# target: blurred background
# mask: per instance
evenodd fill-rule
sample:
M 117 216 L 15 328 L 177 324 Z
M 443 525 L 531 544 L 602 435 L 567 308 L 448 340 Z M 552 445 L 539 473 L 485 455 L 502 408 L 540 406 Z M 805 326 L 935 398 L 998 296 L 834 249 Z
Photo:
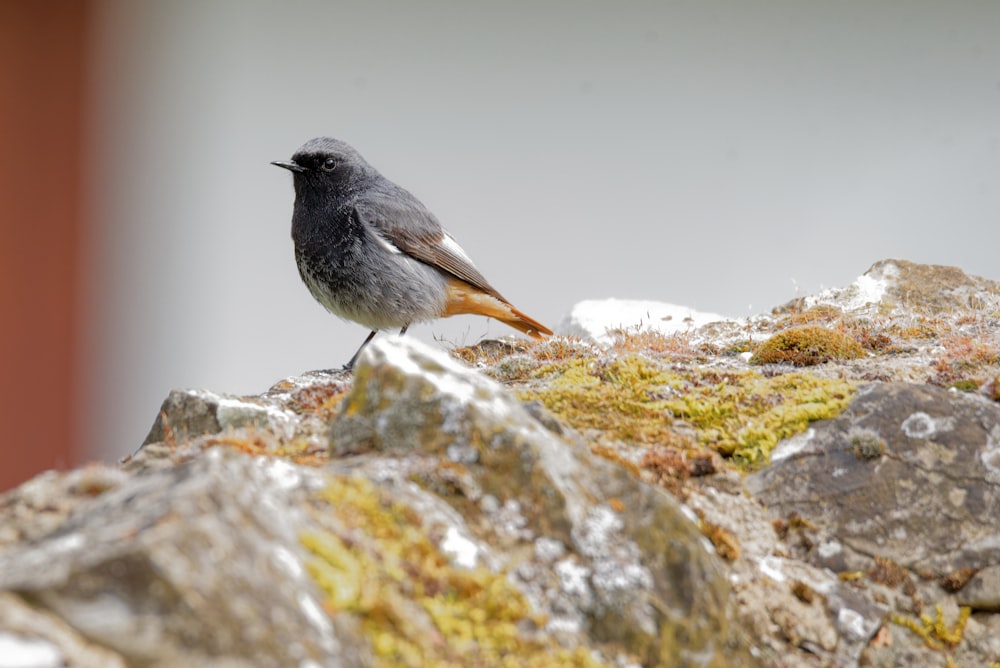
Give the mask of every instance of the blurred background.
M 2 365 L 0 490 L 45 468 L 123 457 L 140 445 L 170 387 L 200 387 L 237 394 L 259 393 L 284 376 L 345 363 L 367 331 L 326 314 L 301 285 L 294 265 L 289 229 L 293 195 L 290 174 L 269 165 L 317 134 L 342 138 L 431 207 L 496 287 L 527 314 L 555 326 L 577 300 L 607 297 L 654 299 L 743 318 L 821 288 L 847 284 L 877 260 L 890 257 L 958 266 L 970 273 L 1000 280 L 1000 2 L 655 1 L 651 2 L 266 2 L 262 0 L 82 1 L 0 0 L 0 361 Z M 494 321 L 462 317 L 413 327 L 411 334 L 444 347 L 512 333 Z

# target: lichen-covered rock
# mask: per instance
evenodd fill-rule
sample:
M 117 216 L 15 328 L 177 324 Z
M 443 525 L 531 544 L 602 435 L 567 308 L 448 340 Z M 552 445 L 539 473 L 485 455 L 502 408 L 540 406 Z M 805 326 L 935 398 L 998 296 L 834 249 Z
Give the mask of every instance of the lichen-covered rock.
M 161 444 L 169 448 L 181 446 L 199 437 L 215 435 L 236 429 L 247 428 L 256 429 L 283 439 L 324 439 L 330 399 L 337 399 L 350 385 L 349 375 L 342 371 L 316 371 L 283 380 L 262 395 L 242 397 L 203 390 L 172 390 L 163 402 L 150 430 L 142 445 L 142 449 Z
M 355 385 L 332 428 L 331 450 L 336 456 L 364 453 L 366 474 L 403 488 L 412 478 L 462 512 L 456 531 L 488 547 L 482 559 L 506 571 L 548 620 L 542 631 L 561 634 L 573 643 L 586 643 L 588 638 L 606 646 L 604 650 L 637 657 L 645 666 L 746 665 L 752 661 L 733 624 L 727 585 L 710 549 L 691 519 L 667 493 L 639 482 L 624 470 L 592 455 L 583 444 L 566 442 L 541 426 L 513 397 L 493 381 L 416 342 L 386 338 L 365 350 L 356 371 Z
M 818 665 L 845 666 L 855 665 L 871 638 L 886 618 L 888 608 L 877 603 L 829 570 L 793 557 L 762 506 L 747 499 L 741 490 L 725 491 L 708 487 L 690 492 L 686 503 L 708 524 L 726 533 L 739 548 L 739 554 L 728 562 L 730 580 L 739 611 L 740 621 L 765 651 L 766 665 L 794 665 L 806 655 Z
M 283 411 L 259 402 L 203 390 L 172 390 L 163 403 L 155 421 L 142 445 L 167 441 L 182 442 L 196 436 L 219 433 L 227 428 L 240 427 L 251 425 L 283 432 L 292 421 L 291 417 Z
M 938 317 L 980 309 L 996 308 L 1000 303 L 1000 282 L 969 275 L 957 267 L 923 264 L 897 259 L 886 259 L 875 263 L 861 276 L 851 284 L 843 288 L 832 288 L 802 299 L 806 308 L 818 305 L 831 305 L 849 312 L 866 312 L 872 315 L 888 315 L 894 313 L 905 316 L 924 314 Z
M 849 286 L 801 298 L 762 316 L 702 325 L 675 317 L 664 328 L 648 327 L 651 310 L 640 305 L 582 340 L 558 335 L 541 342 L 486 341 L 452 353 L 473 368 L 396 337 L 370 347 L 355 376 L 322 370 L 283 380 L 260 396 L 236 397 L 204 391 L 175 391 L 167 398 L 144 445 L 118 467 L 90 466 L 66 473 L 48 472 L 0 497 L 0 665 L 65 666 L 510 666 L 532 668 L 658 665 L 737 666 L 989 666 L 1000 658 L 1000 542 L 996 528 L 1000 474 L 1000 284 L 950 268 L 885 259 Z M 751 367 L 752 352 L 775 334 L 782 350 L 805 348 L 817 364 L 793 368 L 788 358 Z M 852 354 L 824 354 L 814 335 L 834 332 Z
M 0 666 L 7 668 L 54 668 L 61 667 L 84 668 L 126 668 L 126 663 L 119 654 L 87 641 L 79 632 L 56 615 L 43 609 L 36 608 L 15 594 L 0 592 Z
M 888 384 L 871 386 L 857 396 L 840 417 L 814 425 L 806 436 L 785 442 L 772 454 L 772 466 L 747 478 L 747 487 L 780 518 L 796 513 L 818 526 L 828 539 L 816 549 L 820 559 L 832 567 L 843 571 L 842 550 L 887 558 L 906 567 L 943 575 L 965 568 L 980 568 L 1000 563 L 1000 539 L 996 515 L 1000 504 L 1000 406 L 979 396 L 963 394 L 929 386 Z
M 168 470 L 132 477 L 78 505 L 56 531 L 43 538 L 0 551 L 0 591 L 13 592 L 36 608 L 61 618 L 87 641 L 117 655 L 128 665 L 161 666 L 361 666 L 368 646 L 360 640 L 348 618 L 329 618 L 323 611 L 318 589 L 301 566 L 305 554 L 297 533 L 307 525 L 299 506 L 309 490 L 325 484 L 316 473 L 276 459 L 248 458 L 217 449 L 196 460 Z M 13 605 L 0 614 L 1 630 L 14 631 L 9 622 Z M 35 639 L 51 639 L 51 631 L 41 629 Z M 49 476 L 50 490 L 57 491 L 60 481 Z M 30 641 L 33 635 L 22 627 L 18 635 Z M 31 524 L 30 513 L 13 522 Z

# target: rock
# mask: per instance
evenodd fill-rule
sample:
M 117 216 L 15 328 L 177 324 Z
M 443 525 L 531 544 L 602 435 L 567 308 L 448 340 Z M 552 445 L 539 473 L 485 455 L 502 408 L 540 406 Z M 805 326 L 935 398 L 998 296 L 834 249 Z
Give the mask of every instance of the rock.
M 282 433 L 288 431 L 294 419 L 289 413 L 265 403 L 202 390 L 173 390 L 164 401 L 153 425 L 142 445 L 167 441 L 182 442 L 197 436 L 219 433 L 225 429 L 252 426 Z
M 121 656 L 114 652 L 90 643 L 67 623 L 54 614 L 33 607 L 14 594 L 0 592 L 0 666 L 15 668 L 61 668 L 65 666 L 80 668 L 125 668 L 126 664 Z
M 317 371 L 280 381 L 266 393 L 258 396 L 242 397 L 202 390 L 172 390 L 164 401 L 142 446 L 163 444 L 170 448 L 181 446 L 198 437 L 219 434 L 228 430 L 250 428 L 276 436 L 281 439 L 325 439 L 328 407 L 324 402 L 343 393 L 349 386 L 349 375 L 342 371 Z
M 869 641 L 886 618 L 887 608 L 877 604 L 829 571 L 792 558 L 777 534 L 764 508 L 755 503 L 748 503 L 741 490 L 728 493 L 711 488 L 691 491 L 687 503 L 704 521 L 731 535 L 740 547 L 740 557 L 729 561 L 730 580 L 743 625 L 771 654 L 769 665 L 783 665 L 789 661 L 790 647 L 803 650 L 824 665 L 855 665 Z
M 56 530 L 79 506 L 108 491 L 117 488 L 127 480 L 128 476 L 119 470 L 102 466 L 90 466 L 65 473 L 47 471 L 26 482 L 19 487 L 0 496 L 0 551 L 11 545 L 33 542 Z
M 861 276 L 846 288 L 833 288 L 802 299 L 805 309 L 820 305 L 832 305 L 846 312 L 862 312 L 884 316 L 894 312 L 900 314 L 925 314 L 937 316 L 976 309 L 996 308 L 1000 303 L 1000 282 L 967 275 L 960 268 L 937 265 L 920 264 L 902 260 L 887 259 L 875 263 Z
M 1000 563 L 1000 541 L 997 533 L 996 508 L 1000 507 L 1000 406 L 979 396 L 958 393 L 930 386 L 886 384 L 871 386 L 860 392 L 840 417 L 813 425 L 806 437 L 784 442 L 772 454 L 772 466 L 747 478 L 747 488 L 777 516 L 787 517 L 795 513 L 818 526 L 829 538 L 825 544 L 828 565 L 837 569 L 840 548 L 871 556 L 882 556 L 913 570 L 930 570 L 941 576 L 965 568 L 981 568 Z
M 984 568 L 973 576 L 966 585 L 957 592 L 956 599 L 959 604 L 980 611 L 1000 612 L 1000 564 Z
M 298 533 L 307 523 L 298 506 L 308 490 L 324 483 L 313 471 L 305 471 L 280 460 L 249 458 L 217 449 L 178 467 L 131 478 L 79 505 L 56 531 L 39 540 L 0 551 L 0 591 L 14 592 L 45 615 L 59 617 L 82 637 L 71 641 L 95 643 L 130 665 L 169 666 L 361 666 L 367 649 L 347 619 L 332 619 L 323 613 L 318 590 L 303 569 Z M 52 625 L 46 622 L 36 631 L 19 628 L 26 641 L 54 643 Z M 8 620 L 20 604 L 7 602 L 2 632 L 18 631 Z M 55 493 L 61 481 L 47 476 Z
M 367 475 L 395 485 L 401 493 L 417 471 L 422 471 L 421 486 L 434 492 L 462 514 L 462 524 L 451 528 L 459 535 L 472 535 L 480 545 L 504 546 L 490 551 L 489 562 L 513 574 L 513 580 L 549 620 L 545 630 L 581 643 L 588 637 L 638 657 L 644 665 L 749 665 L 752 661 L 733 622 L 728 587 L 712 551 L 691 520 L 671 496 L 632 477 L 626 471 L 592 455 L 583 444 L 566 442 L 544 428 L 501 386 L 448 357 L 410 339 L 388 338 L 374 341 L 362 355 L 356 370 L 355 384 L 331 430 L 331 454 L 365 453 Z
M 662 302 L 639 300 L 606 299 L 582 301 L 576 304 L 555 329 L 559 335 L 578 337 L 593 343 L 608 344 L 614 340 L 614 332 L 618 330 L 645 330 L 658 332 L 665 335 L 691 330 L 710 323 L 730 320 L 724 316 L 712 313 L 700 312 L 690 308 Z
M 258 396 L 237 397 L 205 391 L 175 391 L 167 398 L 144 445 L 119 467 L 91 466 L 65 473 L 48 472 L 0 497 L 0 666 L 324 666 L 353 665 L 684 666 L 828 666 L 991 665 L 1000 655 L 1000 542 L 995 526 L 1000 480 L 1000 284 L 949 268 L 885 259 L 850 286 L 799 299 L 764 316 L 703 324 L 685 308 L 602 302 L 566 323 L 591 341 L 555 336 L 541 342 L 485 342 L 453 352 L 474 370 L 404 338 L 378 341 L 365 353 L 355 375 L 321 371 L 288 378 Z M 796 370 L 782 363 L 748 367 L 753 351 L 776 334 L 811 330 L 853 339 L 864 356 L 831 355 Z

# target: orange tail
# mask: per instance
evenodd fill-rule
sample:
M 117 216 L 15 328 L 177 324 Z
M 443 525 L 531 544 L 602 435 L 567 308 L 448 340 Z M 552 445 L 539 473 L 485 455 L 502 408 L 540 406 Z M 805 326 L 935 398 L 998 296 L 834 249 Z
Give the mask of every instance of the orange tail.
M 536 339 L 554 334 L 550 329 L 521 312 L 503 298 L 489 294 L 460 280 L 454 280 L 449 283 L 447 289 L 447 303 L 442 317 L 463 314 L 472 314 L 492 317 Z
M 497 319 L 535 339 L 541 339 L 554 333 L 551 330 L 540 323 L 521 312 L 508 303 L 507 304 L 511 316 L 505 317 L 496 316 Z

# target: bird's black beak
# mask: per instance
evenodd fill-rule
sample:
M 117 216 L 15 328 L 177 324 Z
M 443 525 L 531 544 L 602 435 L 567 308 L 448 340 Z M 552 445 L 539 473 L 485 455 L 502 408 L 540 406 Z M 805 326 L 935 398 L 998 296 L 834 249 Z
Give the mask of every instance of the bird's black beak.
M 270 164 L 286 169 L 293 172 L 300 173 L 306 171 L 304 167 L 293 161 L 274 161 L 270 163 Z

